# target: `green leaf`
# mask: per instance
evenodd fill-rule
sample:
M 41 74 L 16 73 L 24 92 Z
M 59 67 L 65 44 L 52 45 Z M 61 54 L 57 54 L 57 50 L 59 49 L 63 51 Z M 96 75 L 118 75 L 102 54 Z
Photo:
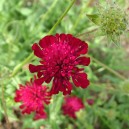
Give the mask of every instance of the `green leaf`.
M 91 21 L 97 25 L 100 25 L 100 19 L 98 14 L 91 14 L 93 15 L 86 14 L 87 16 Z
M 22 14 L 22 15 L 27 16 L 31 14 L 32 12 L 32 10 L 28 8 L 21 8 L 16 10 Z

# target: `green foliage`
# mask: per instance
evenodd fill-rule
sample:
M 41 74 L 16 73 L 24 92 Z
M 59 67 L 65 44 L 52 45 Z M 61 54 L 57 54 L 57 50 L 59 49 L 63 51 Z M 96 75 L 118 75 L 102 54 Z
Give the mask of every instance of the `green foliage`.
M 19 88 L 19 84 L 23 84 L 27 81 L 32 77 L 28 69 L 28 64 L 25 64 L 15 76 L 11 78 L 9 76 L 12 72 L 15 66 L 19 64 L 32 52 L 31 47 L 33 43 L 37 42 L 44 36 L 45 36 L 61 15 L 70 3 L 69 0 L 23 0 L 21 1 L 17 0 L 13 0 L 9 1 L 1 0 L 0 3 L 0 95 L 2 95 L 2 85 L 4 88 L 4 95 L 6 102 L 7 111 L 11 125 L 17 124 L 17 129 L 60 129 L 122 129 L 129 128 L 129 84 L 128 80 L 122 78 L 122 77 L 127 78 L 129 77 L 129 70 L 128 49 L 129 37 L 122 36 L 121 42 L 122 46 L 119 48 L 113 45 L 107 46 L 110 42 L 102 36 L 98 36 L 98 31 L 96 31 L 96 25 L 100 25 L 104 19 L 100 21 L 95 9 L 93 7 L 93 3 L 90 5 L 87 4 L 88 0 L 77 1 L 68 13 L 54 31 L 54 33 L 71 33 L 86 41 L 89 45 L 89 54 L 91 57 L 91 63 L 89 67 L 86 67 L 85 71 L 88 73 L 88 77 L 90 80 L 90 86 L 86 89 L 76 88 L 72 91 L 72 95 L 75 95 L 82 98 L 86 108 L 78 112 L 77 113 L 77 119 L 75 120 L 63 115 L 61 110 L 61 106 L 63 102 L 63 97 L 61 93 L 57 95 L 52 98 L 51 103 L 46 110 L 48 114 L 48 118 L 45 120 L 33 121 L 33 114 L 29 115 L 21 115 L 19 108 L 19 104 L 14 103 L 15 90 Z M 119 14 L 115 16 L 121 24 L 119 24 L 122 27 L 118 33 L 119 36 L 125 29 L 125 27 L 123 24 L 123 14 Z M 2 101 L 2 96 L 0 96 L 0 119 L 2 124 L 4 125 L 4 119 L 5 119 Z M 93 98 L 95 102 L 93 106 L 88 105 L 85 100 L 89 98 Z M 125 6 L 125 0 L 120 0 L 116 1 L 121 4 L 119 5 Z M 113 27 L 116 26 L 117 30 L 118 24 L 114 24 L 109 27 Z M 35 64 L 38 63 L 38 59 L 34 59 L 31 61 L 35 61 Z M 105 25 L 104 23 L 101 29 L 107 33 L 104 29 Z M 96 15 L 86 15 L 87 14 L 94 14 Z M 100 4 L 104 2 L 100 0 Z M 105 19 L 106 15 L 103 14 Z M 95 24 L 91 23 L 94 22 Z M 115 71 L 116 73 L 112 72 Z

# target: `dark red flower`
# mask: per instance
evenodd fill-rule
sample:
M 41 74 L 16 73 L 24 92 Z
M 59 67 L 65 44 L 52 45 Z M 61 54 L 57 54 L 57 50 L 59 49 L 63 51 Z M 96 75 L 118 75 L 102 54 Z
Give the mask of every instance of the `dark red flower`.
M 41 119 L 41 118 L 45 119 L 47 116 L 44 110 L 45 107 L 44 106 L 45 104 L 49 104 L 50 99 L 50 95 L 47 91 L 47 87 L 45 86 L 37 85 L 31 78 L 31 81 L 26 83 L 26 85 L 25 86 L 20 84 L 20 89 L 16 90 L 15 102 L 22 102 L 22 105 L 20 107 L 22 111 L 23 115 L 25 113 L 30 114 L 31 112 L 35 112 L 35 116 L 34 119 Z
M 53 77 L 53 83 L 51 91 L 50 90 L 51 94 L 56 94 L 60 91 L 63 92 L 64 96 L 66 94 L 70 94 L 72 89 L 72 85 L 70 82 L 70 77 L 72 77 L 72 79 L 75 85 L 78 87 L 86 88 L 89 84 L 89 82 L 87 78 L 87 74 L 82 71 L 85 69 L 81 68 L 78 68 L 78 65 L 81 65 L 88 66 L 90 62 L 90 58 L 85 55 L 86 54 L 88 50 L 88 46 L 85 42 L 80 40 L 80 39 L 74 37 L 70 34 L 57 34 L 54 36 L 50 35 L 43 38 L 39 41 L 39 44 L 35 43 L 34 45 L 33 43 L 32 49 L 34 50 L 34 54 L 41 59 L 40 63 L 42 64 L 36 66 L 31 64 L 29 66 L 30 72 L 35 73 L 33 72 L 37 72 L 38 78 L 40 78 L 36 81 L 38 84 L 42 84 L 45 80 L 46 83 L 49 83 L 52 79 Z M 83 55 L 85 56 L 80 56 Z
M 84 105 L 81 99 L 75 96 L 71 97 L 65 97 L 65 101 L 63 105 L 62 106 L 63 114 L 65 115 L 69 115 L 67 116 L 71 117 L 75 119 L 76 118 L 76 114 L 75 113 L 81 109 L 85 108 L 84 107 Z
M 92 106 L 94 103 L 94 99 L 87 99 L 86 102 L 90 105 Z

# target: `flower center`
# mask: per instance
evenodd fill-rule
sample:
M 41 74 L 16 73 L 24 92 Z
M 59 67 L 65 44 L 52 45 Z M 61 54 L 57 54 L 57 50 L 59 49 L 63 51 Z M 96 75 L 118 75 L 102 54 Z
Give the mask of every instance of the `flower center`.
M 45 73 L 51 72 L 52 77 L 53 76 L 58 75 L 58 76 L 60 75 L 64 77 L 65 76 L 69 77 L 71 74 L 72 70 L 76 64 L 76 60 L 75 62 L 76 57 L 74 53 L 74 52 L 69 45 L 65 43 L 65 44 L 63 43 L 61 44 L 53 44 L 49 47 L 46 49 L 44 49 L 45 59 L 45 64 L 44 64 L 47 70 L 47 72 Z

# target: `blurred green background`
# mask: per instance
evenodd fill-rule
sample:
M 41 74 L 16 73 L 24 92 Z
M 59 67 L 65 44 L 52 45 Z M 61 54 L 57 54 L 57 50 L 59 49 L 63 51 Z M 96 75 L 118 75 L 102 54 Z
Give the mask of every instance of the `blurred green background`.
M 22 68 L 15 77 L 8 79 L 8 75 L 12 72 L 14 67 L 19 64 L 32 52 L 31 47 L 33 43 L 37 42 L 44 36 L 45 36 L 68 6 L 72 0 L 7 0 L 0 0 L 0 129 L 5 129 L 5 119 L 2 101 L 2 96 L 3 90 L 6 103 L 7 111 L 12 129 L 129 129 L 129 33 L 125 32 L 121 37 L 121 47 L 117 47 L 114 43 L 109 42 L 106 36 L 101 36 L 98 31 L 94 31 L 97 26 L 89 20 L 86 16 L 86 14 L 90 14 L 97 13 L 96 5 L 98 3 L 103 6 L 106 6 L 105 0 L 77 0 L 73 6 L 68 13 L 54 31 L 54 33 L 71 33 L 81 39 L 86 41 L 89 45 L 89 54 L 91 57 L 91 62 L 90 66 L 86 67 L 85 69 L 91 82 L 90 86 L 86 89 L 76 88 L 73 90 L 72 94 L 82 98 L 85 105 L 85 109 L 78 112 L 76 121 L 70 118 L 62 115 L 61 107 L 63 99 L 63 96 L 60 94 L 54 96 L 51 104 L 46 108 L 49 110 L 48 119 L 44 120 L 33 121 L 33 115 L 21 115 L 19 108 L 19 104 L 15 103 L 13 99 L 15 94 L 15 90 L 19 87 L 18 84 L 23 84 L 27 81 L 32 77 L 28 69 L 28 64 L 22 67 Z M 124 10 L 128 12 L 127 8 L 129 8 L 128 4 L 128 0 L 116 0 L 117 4 Z M 86 99 L 90 98 L 94 99 L 94 105 L 90 106 L 86 103 Z M 38 59 L 36 58 L 31 61 L 38 63 Z M 111 1 L 109 0 L 109 4 Z

